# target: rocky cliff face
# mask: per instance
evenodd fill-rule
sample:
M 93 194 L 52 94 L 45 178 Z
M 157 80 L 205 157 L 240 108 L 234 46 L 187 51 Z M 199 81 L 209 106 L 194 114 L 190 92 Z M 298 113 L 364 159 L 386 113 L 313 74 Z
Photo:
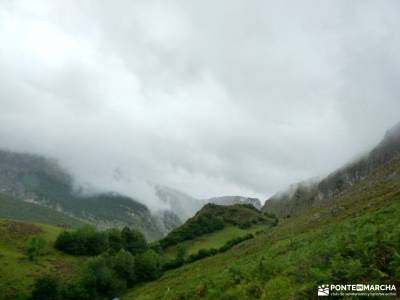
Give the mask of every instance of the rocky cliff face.
M 348 164 L 328 176 L 320 181 L 312 182 L 304 182 L 291 186 L 287 191 L 276 194 L 266 201 L 263 210 L 273 212 L 280 216 L 284 216 L 298 214 L 310 207 L 331 199 L 336 195 L 350 188 L 355 184 L 361 181 L 365 178 L 378 167 L 390 163 L 391 160 L 400 155 L 400 123 L 387 132 L 381 143 L 377 146 L 366 156 L 354 162 Z

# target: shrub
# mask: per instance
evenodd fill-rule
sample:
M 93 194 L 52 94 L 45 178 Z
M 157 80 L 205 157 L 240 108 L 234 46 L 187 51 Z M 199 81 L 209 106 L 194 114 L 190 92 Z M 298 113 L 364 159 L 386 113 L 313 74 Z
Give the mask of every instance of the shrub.
M 34 236 L 30 241 L 27 248 L 27 254 L 29 259 L 33 261 L 38 256 L 44 255 L 46 247 L 46 243 L 45 239 L 40 236 Z
M 34 300 L 59 300 L 60 298 L 59 282 L 57 278 L 50 276 L 46 276 L 39 278 L 35 283 L 32 293 L 32 295 L 31 299 Z

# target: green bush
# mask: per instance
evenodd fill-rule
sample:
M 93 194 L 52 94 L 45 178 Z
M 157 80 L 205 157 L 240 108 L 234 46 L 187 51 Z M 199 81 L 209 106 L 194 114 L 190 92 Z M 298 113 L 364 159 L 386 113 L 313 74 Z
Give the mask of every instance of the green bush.
M 147 251 L 135 257 L 135 268 L 138 280 L 141 281 L 149 281 L 157 279 L 161 274 L 161 265 L 160 258 L 158 254 L 152 250 L 147 250 Z
M 45 254 L 45 252 L 47 244 L 45 239 L 40 236 L 35 236 L 30 240 L 26 251 L 29 259 L 33 261 L 34 260 L 39 256 L 41 256 Z
M 52 276 L 47 275 L 38 279 L 35 283 L 35 284 L 33 288 L 31 300 L 60 300 L 61 298 L 59 283 L 58 279 Z

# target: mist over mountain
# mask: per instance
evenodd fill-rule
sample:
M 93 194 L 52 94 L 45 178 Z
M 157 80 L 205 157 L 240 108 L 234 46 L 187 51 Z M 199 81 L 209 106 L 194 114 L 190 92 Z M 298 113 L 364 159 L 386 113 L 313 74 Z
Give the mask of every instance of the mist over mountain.
M 258 1 L 248 5 L 241 1 L 231 1 L 229 6 L 220 1 L 183 2 L 179 1 L 119 1 L 118 5 L 89 0 L 83 4 L 79 1 L 58 2 L 43 0 L 37 1 L 3 1 L 0 5 L 0 106 L 0 146 L 14 152 L 26 152 L 57 158 L 72 176 L 91 190 L 100 191 L 114 190 L 133 198 L 146 199 L 146 206 L 156 209 L 165 205 L 155 194 L 153 185 L 158 184 L 179 190 L 197 199 L 205 199 L 221 195 L 235 195 L 264 199 L 292 183 L 315 176 L 326 176 L 330 171 L 377 143 L 384 131 L 397 121 L 400 109 L 398 77 L 399 53 L 399 17 L 395 14 L 400 4 L 395 1 L 352 3 L 337 1 L 323 5 L 318 1 L 273 3 Z
M 158 239 L 182 223 L 170 208 L 166 209 L 161 207 L 152 211 L 144 204 L 145 200 L 141 203 L 135 199 L 111 190 L 100 192 L 90 191 L 84 187 L 56 161 L 42 156 L 24 153 L 18 153 L 0 150 L 0 192 L 6 199 L 2 199 L 2 204 L 6 200 L 10 208 L 21 206 L 28 202 L 32 211 L 47 208 L 46 215 L 64 215 L 73 219 L 81 224 L 88 223 L 104 229 L 115 227 L 131 226 L 142 230 L 149 239 Z M 46 222 L 49 217 L 45 215 L 31 219 L 23 216 L 25 212 L 14 211 L 12 215 L 2 207 L 0 214 L 19 219 L 25 219 Z M 6 197 L 12 196 L 13 202 Z M 67 219 L 68 224 L 74 222 Z M 65 221 L 60 220 L 59 226 Z
M 275 213 L 282 216 L 298 215 L 310 208 L 327 202 L 331 199 L 350 188 L 357 183 L 365 179 L 377 169 L 396 164 L 392 161 L 400 152 L 400 122 L 398 124 L 389 129 L 380 143 L 365 155 L 348 163 L 324 178 L 305 181 L 292 185 L 286 190 L 278 193 L 266 200 L 262 210 Z M 389 180 L 391 176 L 395 175 L 397 171 L 395 169 L 392 173 L 388 172 L 385 178 L 379 178 L 382 180 Z

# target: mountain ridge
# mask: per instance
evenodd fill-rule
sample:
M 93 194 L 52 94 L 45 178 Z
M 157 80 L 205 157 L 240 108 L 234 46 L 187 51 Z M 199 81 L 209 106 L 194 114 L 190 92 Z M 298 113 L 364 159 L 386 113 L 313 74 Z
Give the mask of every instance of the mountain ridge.
M 38 155 L 0 150 L 0 192 L 14 197 L 38 206 L 43 206 L 81 221 L 93 224 L 100 228 L 131 226 L 135 227 L 143 231 L 150 240 L 160 238 L 181 222 L 172 216 L 173 212 L 160 211 L 156 213 L 151 212 L 145 205 L 129 197 L 113 192 L 85 195 L 80 194 L 75 187 L 73 177 L 59 165 L 58 161 Z
M 293 185 L 285 191 L 278 193 L 267 199 L 262 209 L 268 211 L 275 213 L 280 216 L 289 216 L 294 214 L 298 214 L 310 207 L 322 204 L 323 202 L 328 201 L 338 194 L 364 179 L 375 169 L 380 166 L 388 163 L 400 153 L 400 122 L 387 131 L 381 142 L 366 155 L 358 159 L 346 164 L 319 181 L 311 182 L 301 182 Z

